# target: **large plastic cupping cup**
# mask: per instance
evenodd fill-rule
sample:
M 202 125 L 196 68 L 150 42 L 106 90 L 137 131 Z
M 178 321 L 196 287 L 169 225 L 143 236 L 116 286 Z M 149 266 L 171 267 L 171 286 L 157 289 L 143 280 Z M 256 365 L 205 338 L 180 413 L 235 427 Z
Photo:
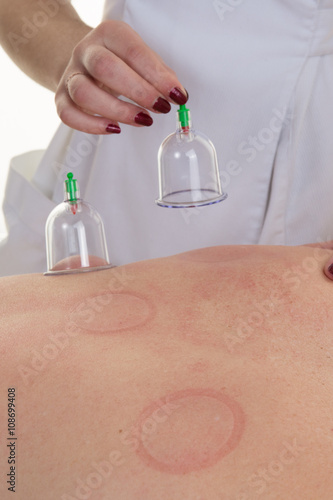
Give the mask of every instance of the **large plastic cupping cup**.
M 88 203 L 80 199 L 77 182 L 72 173 L 68 173 L 65 183 L 65 201 L 54 208 L 47 219 L 45 231 L 46 235 L 47 271 L 43 274 L 48 275 L 76 273 L 100 270 L 114 267 L 109 261 L 103 222 L 98 212 Z
M 174 208 L 184 208 L 197 207 L 214 204 L 223 201 L 227 196 L 222 190 L 220 180 L 216 152 L 214 146 L 208 137 L 192 128 L 190 113 L 185 105 L 181 105 L 178 111 L 177 130 L 163 141 L 159 149 L 158 156 L 159 190 L 159 198 L 154 201 L 161 207 Z

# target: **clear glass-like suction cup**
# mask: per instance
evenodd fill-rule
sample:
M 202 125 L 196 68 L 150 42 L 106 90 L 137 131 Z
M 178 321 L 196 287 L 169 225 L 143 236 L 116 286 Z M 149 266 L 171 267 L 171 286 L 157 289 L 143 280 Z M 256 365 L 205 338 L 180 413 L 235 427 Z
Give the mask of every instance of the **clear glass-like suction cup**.
M 178 127 L 175 133 L 168 136 L 161 145 L 158 154 L 159 186 L 159 197 L 155 202 L 161 207 L 182 208 L 197 207 L 217 203 L 225 199 L 228 195 L 223 193 L 220 182 L 216 152 L 213 144 L 205 135 L 192 129 L 190 113 L 185 105 L 181 105 L 178 111 Z
M 48 270 L 45 275 L 74 273 L 92 271 L 114 267 L 110 264 L 108 254 L 106 243 L 103 223 L 101 218 L 97 211 L 89 204 L 80 199 L 77 182 L 73 177 L 73 173 L 69 173 L 65 182 L 65 201 L 54 208 L 47 219 L 46 226 L 46 238 L 47 264 Z

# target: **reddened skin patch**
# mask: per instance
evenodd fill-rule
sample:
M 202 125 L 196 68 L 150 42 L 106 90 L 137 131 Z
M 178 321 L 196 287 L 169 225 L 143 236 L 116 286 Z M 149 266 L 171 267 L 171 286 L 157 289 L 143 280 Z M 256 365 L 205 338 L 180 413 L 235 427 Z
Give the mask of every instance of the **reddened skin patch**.
M 151 403 L 148 407 L 144 409 L 139 419 L 140 437 L 140 443 L 137 452 L 146 465 L 159 471 L 171 474 L 185 474 L 213 466 L 234 450 L 238 445 L 244 430 L 245 422 L 245 415 L 240 405 L 233 399 L 221 392 L 208 388 L 203 389 L 199 388 L 179 391 L 167 396 L 169 411 L 165 413 L 164 418 L 156 418 L 157 411 L 161 411 L 160 400 Z
M 92 296 L 85 299 L 72 310 L 70 317 L 71 321 L 81 329 L 91 332 L 109 332 L 114 333 L 134 329 L 143 326 L 153 318 L 154 314 L 154 308 L 152 302 L 142 295 L 137 293 L 129 292 L 113 293 L 115 292 L 108 292 L 103 294 Z

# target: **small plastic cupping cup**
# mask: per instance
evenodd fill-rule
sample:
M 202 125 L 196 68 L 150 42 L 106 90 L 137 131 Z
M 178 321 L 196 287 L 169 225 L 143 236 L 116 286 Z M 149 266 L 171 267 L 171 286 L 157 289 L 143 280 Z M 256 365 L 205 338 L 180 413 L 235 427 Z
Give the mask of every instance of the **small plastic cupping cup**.
M 45 231 L 46 235 L 47 269 L 46 275 L 76 273 L 106 269 L 114 266 L 110 264 L 108 255 L 103 222 L 98 212 L 88 203 L 80 199 L 77 181 L 73 178 L 73 174 L 69 173 L 65 182 L 65 201 L 54 208 L 47 219 Z
M 170 208 L 185 208 L 196 207 L 218 203 L 228 196 L 222 191 L 215 148 L 211 141 L 202 133 L 192 129 L 190 113 L 185 105 L 181 105 L 178 111 L 178 126 L 176 132 L 168 136 L 162 143 L 159 149 L 158 156 L 159 188 L 159 198 L 155 201 L 158 206 Z

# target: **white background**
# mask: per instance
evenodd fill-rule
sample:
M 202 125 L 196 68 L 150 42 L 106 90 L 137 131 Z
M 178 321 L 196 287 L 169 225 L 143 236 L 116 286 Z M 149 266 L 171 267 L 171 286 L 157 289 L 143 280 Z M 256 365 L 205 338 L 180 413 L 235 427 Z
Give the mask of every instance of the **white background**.
M 10 159 L 12 157 L 27 151 L 37 149 L 45 149 L 50 141 L 59 123 L 59 119 L 56 113 L 53 93 L 34 82 L 19 69 L 14 64 L 1 47 L 0 49 L 1 87 L 0 102 L 0 208 L 2 204 L 5 185 Z M 104 0 L 73 0 L 72 4 L 84 21 L 91 26 L 98 25 L 102 17 Z M 6 229 L 1 208 L 0 215 L 0 239 L 6 235 Z

